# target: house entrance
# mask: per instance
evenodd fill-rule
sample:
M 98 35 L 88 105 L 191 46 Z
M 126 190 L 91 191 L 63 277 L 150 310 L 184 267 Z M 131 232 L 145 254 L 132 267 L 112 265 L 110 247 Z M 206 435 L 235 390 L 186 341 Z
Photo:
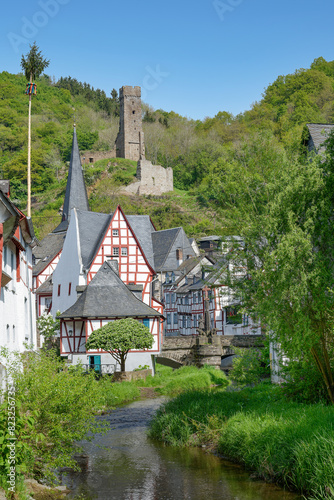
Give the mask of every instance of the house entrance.
M 99 355 L 90 355 L 89 358 L 89 367 L 91 370 L 95 370 L 97 373 L 101 373 L 101 356 Z

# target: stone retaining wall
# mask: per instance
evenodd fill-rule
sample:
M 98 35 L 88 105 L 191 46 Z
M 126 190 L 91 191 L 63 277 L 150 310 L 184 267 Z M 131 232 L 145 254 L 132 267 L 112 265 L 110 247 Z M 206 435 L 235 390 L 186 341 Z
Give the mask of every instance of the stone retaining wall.
M 113 377 L 113 381 L 117 382 L 128 381 L 132 381 L 142 379 L 146 379 L 146 377 L 152 375 L 152 370 L 150 369 L 144 369 L 146 370 L 131 371 L 119 372 L 115 372 Z

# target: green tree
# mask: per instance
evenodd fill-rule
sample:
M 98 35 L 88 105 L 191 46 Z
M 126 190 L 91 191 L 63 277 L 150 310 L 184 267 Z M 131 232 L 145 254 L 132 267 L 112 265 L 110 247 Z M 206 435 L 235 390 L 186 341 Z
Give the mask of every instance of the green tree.
M 86 350 L 101 349 L 110 353 L 115 360 L 120 363 L 121 371 L 125 371 L 125 363 L 128 353 L 132 349 L 148 349 L 152 347 L 154 339 L 148 328 L 138 321 L 132 318 L 127 318 L 119 320 L 112 321 L 97 330 L 93 331 L 86 343 Z
M 21 66 L 25 73 L 25 75 L 30 84 L 32 84 L 34 79 L 39 77 L 46 67 L 48 67 L 50 61 L 44 58 L 43 57 L 41 52 L 35 42 L 30 46 L 30 52 L 25 56 L 22 55 L 21 62 Z M 27 214 L 29 218 L 31 215 L 31 146 L 31 106 L 32 94 L 33 93 L 29 92 L 29 101 L 28 124 L 28 154 L 27 177 L 28 198 L 27 209 Z
M 334 380 L 333 376 L 334 360 L 334 295 L 333 291 L 334 277 L 334 234 L 332 228 L 334 204 L 334 135 L 327 142 L 327 155 L 325 159 L 318 156 L 303 163 L 296 162 L 280 172 L 280 177 L 268 187 L 269 201 L 263 212 L 256 215 L 244 230 L 243 235 L 245 242 L 244 249 L 235 251 L 230 257 L 234 265 L 247 267 L 248 273 L 243 279 L 231 273 L 230 283 L 238 292 L 247 310 L 257 312 L 266 326 L 271 338 L 280 346 L 281 352 L 291 359 L 306 363 L 314 363 L 320 374 L 327 391 L 329 401 L 334 405 Z

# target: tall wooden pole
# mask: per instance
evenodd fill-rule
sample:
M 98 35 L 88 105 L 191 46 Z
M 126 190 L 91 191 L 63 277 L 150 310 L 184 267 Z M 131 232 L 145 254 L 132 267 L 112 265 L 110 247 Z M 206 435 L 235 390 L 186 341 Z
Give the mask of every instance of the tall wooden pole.
M 28 154 L 27 175 L 27 216 L 31 218 L 31 107 L 32 95 L 33 94 L 29 93 L 29 103 L 28 124 Z

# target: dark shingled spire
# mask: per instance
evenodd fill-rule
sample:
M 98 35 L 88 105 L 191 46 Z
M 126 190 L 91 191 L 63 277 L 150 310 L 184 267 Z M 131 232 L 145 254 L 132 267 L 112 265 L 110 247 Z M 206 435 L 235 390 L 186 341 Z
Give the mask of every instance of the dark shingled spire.
M 72 149 L 65 196 L 63 208 L 62 221 L 53 232 L 59 232 L 67 230 L 69 222 L 71 210 L 74 208 L 89 212 L 89 207 L 87 193 L 81 163 L 79 150 L 75 125 L 74 127 Z

